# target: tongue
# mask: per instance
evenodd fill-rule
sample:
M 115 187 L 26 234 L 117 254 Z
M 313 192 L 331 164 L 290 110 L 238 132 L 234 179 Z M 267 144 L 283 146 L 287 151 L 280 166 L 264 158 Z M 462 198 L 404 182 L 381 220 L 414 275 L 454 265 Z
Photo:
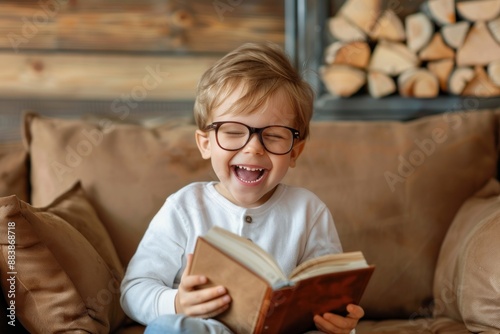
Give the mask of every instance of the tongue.
M 235 171 L 238 178 L 244 181 L 246 181 L 248 182 L 257 180 L 261 175 L 261 171 L 251 171 L 244 169 L 240 168 L 236 168 L 236 171 Z

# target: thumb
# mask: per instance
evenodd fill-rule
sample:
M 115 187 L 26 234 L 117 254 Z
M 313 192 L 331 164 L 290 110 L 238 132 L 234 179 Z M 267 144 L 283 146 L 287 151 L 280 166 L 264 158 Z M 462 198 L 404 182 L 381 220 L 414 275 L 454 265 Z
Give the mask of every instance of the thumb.
M 353 304 L 349 304 L 347 307 L 348 314 L 347 317 L 350 318 L 357 319 L 361 319 L 364 315 L 364 310 L 360 306 Z
M 193 258 L 193 254 L 191 253 L 187 255 L 187 262 L 186 267 L 183 273 L 183 276 L 188 275 L 190 275 L 191 269 Z

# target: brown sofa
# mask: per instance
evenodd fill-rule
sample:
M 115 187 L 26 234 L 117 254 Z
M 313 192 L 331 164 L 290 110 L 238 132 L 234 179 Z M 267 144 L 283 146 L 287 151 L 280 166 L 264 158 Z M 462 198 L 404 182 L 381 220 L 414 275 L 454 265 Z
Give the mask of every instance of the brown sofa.
M 500 333 L 500 265 L 497 259 L 500 248 L 500 185 L 496 179 L 499 142 L 499 110 L 464 112 L 452 112 L 405 122 L 351 122 L 317 121 L 312 124 L 312 134 L 297 167 L 287 176 L 287 182 L 305 187 L 318 194 L 331 209 L 345 250 L 361 250 L 376 269 L 361 303 L 367 315 L 358 327 L 358 333 Z M 127 319 L 119 305 L 119 283 L 125 268 L 151 218 L 169 194 L 192 181 L 214 179 L 209 163 L 201 159 L 194 142 L 194 125 L 187 120 L 174 120 L 154 126 L 115 123 L 103 117 L 89 121 L 45 118 L 35 114 L 25 116 L 24 143 L 0 144 L 0 245 L 2 252 L 0 263 L 1 284 L 4 295 L 0 309 L 0 332 L 51 333 L 73 331 L 80 333 L 142 333 L 143 328 Z M 16 328 L 9 323 L 14 313 Z

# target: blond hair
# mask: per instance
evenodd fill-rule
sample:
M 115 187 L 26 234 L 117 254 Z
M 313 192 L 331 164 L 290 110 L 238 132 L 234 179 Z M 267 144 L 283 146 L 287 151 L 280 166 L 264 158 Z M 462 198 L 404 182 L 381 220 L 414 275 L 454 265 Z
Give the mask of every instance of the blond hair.
M 223 57 L 204 73 L 199 82 L 197 89 L 197 96 L 194 107 L 194 114 L 197 125 L 201 130 L 205 129 L 210 118 L 212 111 L 219 106 L 230 93 L 240 85 L 244 85 L 245 93 L 226 113 L 250 114 L 262 106 L 279 91 L 283 93 L 295 115 L 294 126 L 300 133 L 302 140 L 309 136 L 309 125 L 313 111 L 314 92 L 311 87 L 297 72 L 281 48 L 275 44 L 269 43 L 258 44 L 254 43 L 246 43 Z

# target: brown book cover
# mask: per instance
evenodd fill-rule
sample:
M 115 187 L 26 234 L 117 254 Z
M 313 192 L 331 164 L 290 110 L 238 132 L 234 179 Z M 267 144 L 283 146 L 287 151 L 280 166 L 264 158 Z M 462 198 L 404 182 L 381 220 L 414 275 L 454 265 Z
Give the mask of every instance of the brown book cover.
M 294 286 L 284 290 L 282 289 L 276 290 L 271 297 L 272 305 L 268 310 L 261 333 L 285 333 L 289 334 L 300 333 L 304 333 L 309 330 L 314 330 L 315 326 L 313 320 L 314 315 L 330 312 L 342 315 L 346 315 L 346 306 L 351 303 L 358 304 L 366 287 L 374 269 L 373 265 L 365 268 L 356 269 L 351 271 L 331 273 L 305 279 L 297 282 Z
M 252 333 L 256 334 L 263 333 L 275 334 L 280 333 L 293 334 L 315 329 L 313 315 L 328 312 L 340 314 L 345 314 L 345 309 L 348 303 L 358 304 L 372 274 L 375 266 L 368 266 L 361 268 L 325 274 L 302 279 L 274 289 L 262 273 L 252 270 L 235 258 L 233 253 L 223 250 L 203 237 L 199 237 L 195 249 L 190 274 L 205 275 L 209 281 L 205 286 L 221 285 L 225 286 L 232 300 L 229 309 L 214 318 L 223 323 L 235 333 Z M 309 264 L 319 263 L 313 259 Z

